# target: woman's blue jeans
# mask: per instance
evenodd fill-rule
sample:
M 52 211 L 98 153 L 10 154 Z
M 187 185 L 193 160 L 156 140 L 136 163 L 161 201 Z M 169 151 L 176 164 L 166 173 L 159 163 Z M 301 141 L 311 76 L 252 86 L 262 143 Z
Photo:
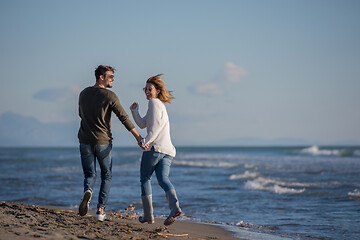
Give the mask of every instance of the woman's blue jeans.
M 112 157 L 111 153 L 112 149 L 112 144 L 104 145 L 80 144 L 80 149 L 82 165 L 84 176 L 84 192 L 90 189 L 93 190 L 94 185 L 96 180 L 96 160 L 97 158 L 101 171 L 101 184 L 98 199 L 98 203 L 97 207 L 105 209 L 110 189 L 112 176 Z
M 154 151 L 154 147 L 149 151 L 144 151 L 142 156 L 140 170 L 140 176 L 141 188 L 142 196 L 152 195 L 151 181 L 151 177 L 154 171 L 155 171 L 158 183 L 162 188 L 166 192 L 175 188 L 169 180 L 170 168 L 173 158 L 171 156 L 161 153 Z

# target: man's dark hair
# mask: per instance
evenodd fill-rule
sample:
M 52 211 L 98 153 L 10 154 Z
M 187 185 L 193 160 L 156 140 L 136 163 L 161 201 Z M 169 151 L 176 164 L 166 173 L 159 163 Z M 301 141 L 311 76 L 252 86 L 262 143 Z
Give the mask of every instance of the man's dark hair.
M 110 66 L 100 65 L 96 68 L 95 73 L 96 80 L 99 80 L 100 76 L 103 75 L 105 77 L 106 72 L 109 71 L 115 72 L 116 69 Z

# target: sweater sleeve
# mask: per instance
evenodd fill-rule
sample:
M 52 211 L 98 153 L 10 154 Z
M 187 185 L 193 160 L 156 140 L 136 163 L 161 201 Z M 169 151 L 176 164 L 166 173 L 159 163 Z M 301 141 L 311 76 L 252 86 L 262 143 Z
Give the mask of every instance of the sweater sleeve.
M 155 104 L 155 102 L 151 100 L 149 102 L 147 117 L 147 121 L 149 121 L 148 125 L 148 129 L 147 133 L 148 133 L 144 141 L 144 144 L 151 143 L 156 139 L 160 132 L 162 127 L 161 125 L 162 113 L 159 105 Z
M 133 124 L 129 118 L 129 117 L 125 111 L 120 103 L 119 99 L 118 99 L 115 94 L 113 105 L 112 108 L 112 110 L 118 118 L 120 121 L 125 127 L 128 131 L 133 130 L 131 129 L 135 128 Z
M 141 117 L 138 111 L 138 105 L 135 109 L 131 109 L 131 112 L 136 124 L 142 129 L 144 129 L 146 126 L 146 114 L 144 118 Z

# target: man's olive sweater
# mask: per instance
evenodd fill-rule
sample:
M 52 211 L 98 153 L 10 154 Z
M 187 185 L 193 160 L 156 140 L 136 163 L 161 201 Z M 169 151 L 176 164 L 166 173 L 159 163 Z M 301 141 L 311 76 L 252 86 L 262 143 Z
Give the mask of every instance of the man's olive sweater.
M 113 111 L 129 132 L 134 126 L 120 103 L 118 98 L 115 93 L 104 88 L 88 87 L 79 94 L 79 115 L 81 119 L 80 128 L 78 134 L 79 142 L 83 144 L 108 144 L 112 143 L 111 122 L 111 115 Z

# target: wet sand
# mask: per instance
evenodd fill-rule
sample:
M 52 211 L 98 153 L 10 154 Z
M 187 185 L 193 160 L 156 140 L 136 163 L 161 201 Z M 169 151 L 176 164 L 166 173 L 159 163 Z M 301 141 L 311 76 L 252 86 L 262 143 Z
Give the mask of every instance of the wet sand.
M 109 219 L 103 222 L 96 221 L 94 212 L 90 212 L 84 217 L 79 216 L 76 210 L 23 204 L 22 203 L 0 202 L 0 239 L 9 239 L 13 240 L 24 239 L 135 239 L 176 239 L 180 240 L 184 239 L 205 240 L 215 239 L 224 240 L 236 240 L 232 233 L 218 226 L 182 221 L 178 221 L 166 228 L 163 224 L 164 219 L 156 219 L 155 224 L 142 224 L 138 222 L 138 216 L 131 205 L 122 212 L 108 213 Z

